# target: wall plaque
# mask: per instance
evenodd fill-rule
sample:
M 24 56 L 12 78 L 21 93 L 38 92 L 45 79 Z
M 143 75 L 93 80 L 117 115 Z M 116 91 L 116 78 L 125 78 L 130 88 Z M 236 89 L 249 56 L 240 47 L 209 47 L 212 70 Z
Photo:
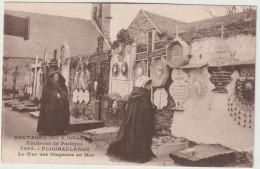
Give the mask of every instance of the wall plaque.
M 131 72 L 132 78 L 132 80 L 135 81 L 139 76 L 146 75 L 146 76 L 148 75 L 147 68 L 147 61 L 143 60 L 144 61 L 135 62 L 132 68 L 132 74 Z
M 182 80 L 177 80 L 179 81 L 174 81 L 171 85 L 169 89 L 169 91 L 172 97 L 175 102 L 175 108 L 173 109 L 178 110 L 184 110 L 183 105 L 183 103 L 187 96 L 188 92 L 188 87 L 186 82 Z
M 169 66 L 167 64 L 166 60 L 163 58 L 159 58 L 161 59 L 156 60 L 152 63 L 151 68 L 150 67 L 151 72 L 150 76 L 152 80 L 152 83 L 153 87 L 161 87 L 165 86 L 166 82 L 167 83 L 169 76 Z
M 209 67 L 209 72 L 211 75 L 211 77 L 209 78 L 211 82 L 212 83 L 216 86 L 215 87 L 212 91 L 220 93 L 227 93 L 226 86 L 230 83 L 232 79 L 231 74 L 232 76 L 232 67 L 214 67 L 210 68 Z
M 163 109 L 166 105 L 167 107 L 168 101 L 168 94 L 165 90 L 164 88 L 158 88 L 154 93 L 154 104 L 159 110 Z
M 178 39 L 174 41 L 167 47 L 167 52 L 166 57 L 167 55 L 167 61 L 170 67 L 173 68 L 179 67 L 185 65 L 189 62 L 188 53 L 189 55 L 189 46 L 183 41 L 179 39 Z
M 175 103 L 175 110 L 184 110 L 183 105 L 183 103 L 187 96 L 188 92 L 188 87 L 187 83 L 188 75 L 181 69 L 173 69 L 172 73 L 172 77 L 173 83 L 170 85 L 169 92 L 173 99 Z
M 219 45 L 218 43 L 215 50 L 215 53 L 214 53 L 209 61 L 209 66 L 225 66 L 229 64 L 233 61 L 235 60 L 231 57 L 231 52 L 227 45 L 222 41 Z

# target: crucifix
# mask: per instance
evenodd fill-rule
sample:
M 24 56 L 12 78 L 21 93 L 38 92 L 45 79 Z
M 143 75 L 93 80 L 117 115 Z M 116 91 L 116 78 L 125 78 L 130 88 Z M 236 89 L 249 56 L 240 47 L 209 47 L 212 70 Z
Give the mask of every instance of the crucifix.
M 99 96 L 101 95 L 100 86 L 101 88 L 100 81 L 101 83 L 100 78 L 100 66 L 102 61 L 107 60 L 108 60 L 108 53 L 104 53 L 103 50 L 103 45 L 104 39 L 101 35 L 97 40 L 98 40 L 98 45 L 96 54 L 95 54 L 91 56 L 90 57 L 90 62 L 94 62 L 96 67 L 95 73 L 96 71 L 96 78 L 94 82 L 94 88 L 96 93 L 95 96 L 96 99 L 99 100 Z
M 155 32 L 156 31 L 152 30 L 148 32 L 147 33 L 147 50 L 146 52 L 136 53 L 136 61 L 140 61 L 146 59 L 147 59 L 148 63 L 148 76 L 150 76 L 150 67 L 153 60 L 157 57 L 165 57 L 166 55 L 166 50 L 165 48 L 157 49 L 155 51 Z
M 34 84 L 33 89 L 33 97 L 37 96 L 36 95 L 36 91 L 37 81 L 37 69 L 42 67 L 41 62 L 39 62 L 38 55 L 36 55 L 36 60 L 35 64 L 32 65 L 32 69 L 34 69 L 34 81 L 33 86 Z
M 221 32 L 221 40 L 223 40 L 224 34 L 224 30 L 226 30 L 226 27 L 225 29 L 223 24 L 221 27 L 221 29 L 219 29 Z
M 95 98 L 96 98 L 94 110 L 95 110 L 95 118 L 96 120 L 100 120 L 101 118 L 101 105 L 100 96 L 102 95 L 101 90 L 101 76 L 100 72 L 101 62 L 105 60 L 108 60 L 108 52 L 104 52 L 103 49 L 104 38 L 101 36 L 97 38 L 98 42 L 98 45 L 97 50 L 95 54 L 90 56 L 90 58 L 89 62 L 94 62 L 96 67 L 95 73 L 96 72 L 94 83 Z
M 175 30 L 174 28 L 176 35 L 175 39 L 180 38 L 179 35 L 179 30 L 177 29 L 179 29 L 177 25 L 176 24 Z

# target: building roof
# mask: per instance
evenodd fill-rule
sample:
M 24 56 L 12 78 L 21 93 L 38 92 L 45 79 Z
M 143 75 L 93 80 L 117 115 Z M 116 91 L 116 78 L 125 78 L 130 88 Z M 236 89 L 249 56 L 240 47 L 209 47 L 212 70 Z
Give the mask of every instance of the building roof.
M 21 17 L 30 17 L 30 36 L 29 40 L 24 41 L 23 39 L 16 37 L 8 35 L 4 35 L 4 55 L 15 57 L 35 58 L 35 53 L 41 52 L 39 56 L 41 59 L 43 51 L 46 48 L 51 56 L 54 49 L 58 49 L 59 53 L 59 47 L 66 37 L 70 44 L 71 57 L 78 55 L 90 55 L 96 53 L 97 43 L 98 45 L 97 38 L 100 35 L 104 37 L 104 50 L 108 50 L 111 48 L 109 43 L 102 32 L 96 24 L 96 23 L 90 20 L 51 15 L 35 13 L 10 10 L 5 10 L 4 13 L 9 15 Z M 15 42 L 16 45 L 12 44 Z M 67 37 L 64 36 L 67 34 Z
M 173 29 L 177 26 L 175 25 L 180 26 L 186 24 L 185 22 L 180 21 L 176 20 L 166 17 L 156 14 L 150 12 L 145 10 L 141 10 L 148 19 L 156 28 L 162 32 L 173 32 Z
M 249 34 L 256 35 L 256 10 L 252 10 L 223 16 L 211 18 L 212 19 L 207 19 L 194 22 L 187 23 L 175 20 L 146 11 L 142 10 L 136 15 L 140 15 L 142 12 L 150 22 L 156 29 L 159 33 L 166 32 L 166 34 L 162 34 L 159 41 L 155 42 L 161 46 L 166 45 L 175 38 L 176 34 L 174 29 L 177 24 L 178 28 L 179 36 L 186 42 L 189 44 L 194 40 L 206 37 L 214 37 L 219 36 L 220 38 L 221 33 L 220 29 L 222 25 L 227 29 L 224 32 L 224 37 L 228 37 L 235 36 L 239 34 Z M 138 43 L 140 38 L 138 34 L 134 37 Z M 139 26 L 138 29 L 146 29 Z M 131 23 L 129 28 L 133 29 Z M 143 43 L 138 45 L 144 45 Z M 138 24 L 142 25 L 140 22 Z M 142 30 L 145 31 L 147 30 Z

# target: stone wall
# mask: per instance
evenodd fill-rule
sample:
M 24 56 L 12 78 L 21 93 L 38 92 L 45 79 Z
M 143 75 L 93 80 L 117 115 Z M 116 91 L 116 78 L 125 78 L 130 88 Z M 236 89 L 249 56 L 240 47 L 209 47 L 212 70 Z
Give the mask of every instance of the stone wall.
M 228 90 L 228 94 L 221 94 L 212 92 L 214 85 L 209 81 L 210 76 L 207 67 L 197 68 L 184 70 L 188 75 L 188 86 L 189 94 L 187 98 L 184 102 L 184 111 L 175 111 L 173 115 L 169 112 L 174 105 L 171 95 L 168 98 L 168 106 L 160 110 L 156 110 L 156 135 L 172 135 L 185 138 L 198 143 L 219 144 L 241 151 L 245 151 L 252 150 L 254 137 L 253 130 L 247 127 L 239 126 L 229 114 L 228 107 L 228 99 L 233 92 L 230 88 L 231 85 L 227 86 Z M 230 51 L 231 56 L 236 61 L 254 61 L 256 56 L 256 11 L 249 11 L 191 23 L 183 24 L 179 29 L 179 35 L 189 46 L 191 58 L 189 64 L 205 64 L 215 55 L 218 44 L 222 43 L 220 29 L 223 24 L 226 29 L 224 32 L 224 42 Z M 155 28 L 140 11 L 136 17 L 127 29 L 134 38 L 137 45 L 137 52 L 147 51 L 147 31 Z M 155 49 L 164 47 L 170 43 L 176 35 L 174 31 L 170 30 L 160 33 L 156 33 L 155 42 Z M 164 87 L 168 93 L 169 86 Z M 235 81 L 235 77 L 233 77 L 232 85 Z M 170 79 L 168 85 L 172 83 Z M 171 134 L 168 132 L 170 127 Z M 254 69 L 254 65 L 250 66 Z M 236 76 L 236 72 L 233 76 Z
M 35 62 L 35 59 L 25 58 L 6 57 L 3 57 L 3 89 L 8 90 L 12 90 L 14 86 L 13 75 L 14 71 L 15 72 L 17 66 L 18 70 L 17 68 L 19 74 L 16 79 L 16 90 L 23 89 L 24 89 L 25 85 L 25 77 L 26 67 L 25 65 L 30 63 L 31 62 Z
M 231 83 L 226 87 L 228 91 L 227 93 L 217 93 L 212 91 L 215 87 L 210 81 L 210 75 L 207 67 L 192 69 L 183 69 L 189 76 L 188 82 L 189 94 L 187 98 L 184 102 L 184 112 L 175 112 L 171 130 L 172 134 L 178 137 L 182 137 L 194 142 L 208 144 L 220 144 L 238 151 L 252 151 L 254 143 L 254 121 L 254 107 L 240 103 L 237 105 L 243 105 L 248 108 L 247 110 L 240 107 L 236 110 L 237 118 L 234 118 L 228 110 L 230 102 L 229 99 L 236 100 L 233 97 L 237 79 L 245 74 L 249 77 L 254 78 L 254 74 L 255 64 L 250 65 L 230 66 L 234 70 Z M 224 42 L 230 50 L 232 57 L 237 61 L 248 61 L 255 60 L 256 54 L 256 41 L 255 36 L 241 34 L 236 36 L 226 38 Z M 209 38 L 200 38 L 190 45 L 192 57 L 189 64 L 195 64 L 208 62 L 214 54 L 216 52 L 215 47 L 218 43 L 222 43 L 219 38 L 215 37 Z M 240 109 L 240 116 L 237 115 Z M 251 127 L 249 124 L 249 119 L 251 122 Z M 249 69 L 244 70 L 245 66 Z

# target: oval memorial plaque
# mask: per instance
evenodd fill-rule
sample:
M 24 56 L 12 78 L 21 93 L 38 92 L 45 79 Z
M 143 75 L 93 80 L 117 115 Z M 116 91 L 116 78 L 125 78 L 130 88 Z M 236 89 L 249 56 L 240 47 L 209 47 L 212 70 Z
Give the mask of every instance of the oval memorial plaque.
M 157 60 L 152 63 L 151 67 L 150 71 L 151 69 L 151 75 L 152 83 L 153 87 L 161 87 L 165 86 L 166 83 L 169 77 L 169 66 L 167 64 L 165 59 L 163 58 L 159 59 L 161 60 Z

